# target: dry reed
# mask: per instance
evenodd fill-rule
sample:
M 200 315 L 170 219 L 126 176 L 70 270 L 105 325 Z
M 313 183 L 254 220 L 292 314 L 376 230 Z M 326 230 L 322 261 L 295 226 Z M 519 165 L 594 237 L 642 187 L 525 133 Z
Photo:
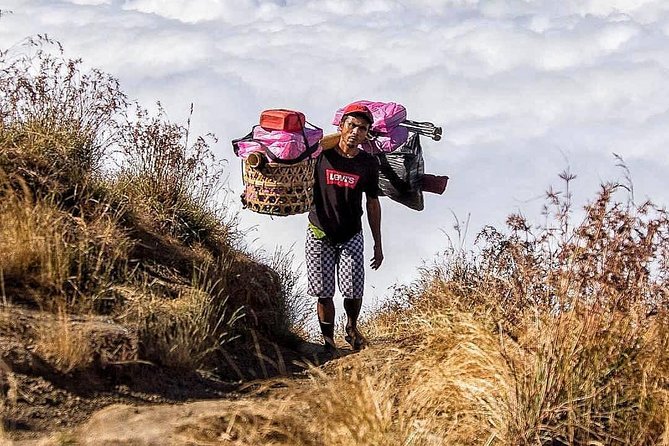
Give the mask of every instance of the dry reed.
M 55 322 L 38 327 L 36 331 L 35 350 L 41 356 L 58 371 L 65 374 L 70 372 L 88 367 L 93 361 L 93 349 L 91 343 L 86 334 L 62 309 Z
M 604 185 L 595 200 L 586 206 L 583 222 L 572 225 L 570 195 L 549 190 L 545 225 L 533 228 L 521 215 L 510 216 L 508 234 L 488 227 L 478 236 L 478 245 L 470 253 L 454 248 L 432 266 L 424 268 L 419 281 L 397 292 L 396 300 L 364 326 L 377 345 L 351 358 L 343 358 L 325 374 L 316 371 L 311 382 L 281 383 L 288 387 L 264 396 L 263 403 L 244 407 L 223 425 L 230 444 L 508 445 L 643 445 L 668 444 L 669 410 L 669 324 L 666 306 L 668 221 L 665 211 L 648 203 L 637 206 L 630 200 L 616 200 L 620 186 Z M 568 185 L 574 177 L 566 172 L 562 177 Z

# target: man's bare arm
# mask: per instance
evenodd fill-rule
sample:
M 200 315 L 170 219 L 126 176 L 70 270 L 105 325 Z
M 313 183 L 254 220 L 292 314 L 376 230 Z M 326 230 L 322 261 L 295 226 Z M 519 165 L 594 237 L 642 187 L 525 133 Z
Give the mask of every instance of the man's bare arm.
M 380 203 L 378 198 L 371 198 L 367 197 L 366 203 L 366 207 L 368 220 L 374 241 L 374 255 L 371 261 L 371 268 L 375 270 L 379 268 L 382 263 L 384 258 L 383 254 L 381 234 L 381 210 Z

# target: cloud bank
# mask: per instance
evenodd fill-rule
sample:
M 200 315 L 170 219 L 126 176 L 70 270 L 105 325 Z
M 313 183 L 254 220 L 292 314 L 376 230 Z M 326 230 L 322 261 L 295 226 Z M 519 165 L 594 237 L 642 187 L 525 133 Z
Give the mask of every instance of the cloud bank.
M 227 141 L 245 134 L 263 109 L 279 107 L 303 110 L 310 121 L 328 130 L 334 110 L 356 99 L 391 100 L 406 104 L 410 119 L 431 121 L 443 126 L 447 136 L 440 142 L 424 142 L 427 171 L 451 176 L 452 182 L 444 196 L 426 195 L 426 211 L 415 212 L 389 201 L 382 201 L 386 262 L 380 271 L 368 274 L 368 293 L 371 298 L 385 295 L 390 284 L 414 277 L 422 259 L 428 259 L 447 246 L 447 235 L 455 240 L 454 215 L 462 221 L 471 213 L 470 236 L 485 224 L 501 225 L 508 213 L 518 210 L 535 216 L 544 190 L 568 164 L 578 177 L 573 186 L 578 204 L 593 194 L 599 181 L 619 177 L 612 152 L 624 157 L 632 173 L 638 200 L 647 197 L 664 204 L 669 200 L 665 179 L 669 171 L 669 3 L 661 0 L 533 0 L 371 0 L 363 2 L 350 0 L 171 0 L 8 0 L 3 8 L 14 12 L 0 19 L 0 46 L 7 49 L 29 34 L 45 33 L 62 42 L 68 54 L 119 77 L 128 95 L 147 105 L 159 99 L 174 120 L 183 120 L 191 102 L 195 103 L 194 130 L 215 132 L 221 142 L 215 149 L 221 157 L 230 159 L 230 187 L 236 195 L 241 191 L 240 169 Z M 275 244 L 294 247 L 298 259 L 302 253 L 305 215 L 276 220 L 242 211 L 242 224 L 257 228 L 249 235 L 250 244 L 272 251 Z

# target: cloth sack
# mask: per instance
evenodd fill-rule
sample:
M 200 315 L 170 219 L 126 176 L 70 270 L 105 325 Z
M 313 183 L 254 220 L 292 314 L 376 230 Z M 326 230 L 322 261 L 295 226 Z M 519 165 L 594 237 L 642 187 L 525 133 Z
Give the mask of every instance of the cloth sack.
M 406 120 L 407 114 L 406 108 L 402 105 L 394 102 L 378 102 L 362 100 L 354 103 L 364 105 L 372 112 L 374 121 L 370 129 L 373 136 L 371 140 L 366 141 L 361 145 L 362 149 L 370 153 L 375 154 L 381 152 L 390 152 L 396 149 L 408 140 L 408 129 L 398 125 Z M 338 126 L 344 113 L 344 108 L 340 108 L 335 114 L 332 123 Z
M 296 163 L 305 159 L 317 157 L 320 153 L 321 149 L 318 143 L 323 138 L 323 130 L 316 127 L 305 127 L 299 132 L 292 132 L 277 130 L 267 130 L 257 124 L 248 135 L 232 141 L 233 148 L 236 155 L 245 160 L 251 152 L 262 152 L 273 162 L 288 164 Z
M 394 102 L 378 102 L 362 100 L 353 103 L 366 106 L 371 112 L 374 118 L 374 122 L 372 125 L 371 130 L 375 132 L 386 133 L 398 126 L 402 122 L 406 120 L 407 114 L 406 108 L 402 105 Z M 340 108 L 335 114 L 332 124 L 338 126 L 343 115 L 344 108 Z
M 424 202 L 421 185 L 424 172 L 424 162 L 419 135 L 412 133 L 406 142 L 391 153 L 383 153 L 376 155 L 379 162 L 379 187 L 381 194 L 412 209 L 419 211 L 424 210 Z

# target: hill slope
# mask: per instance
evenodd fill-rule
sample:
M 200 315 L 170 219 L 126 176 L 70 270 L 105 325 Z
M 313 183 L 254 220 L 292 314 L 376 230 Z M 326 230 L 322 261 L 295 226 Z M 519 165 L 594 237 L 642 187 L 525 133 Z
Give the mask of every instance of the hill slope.
M 214 136 L 194 137 L 187 125 L 170 122 L 159 107 L 155 115 L 128 101 L 114 78 L 97 70 L 82 72 L 80 61 L 65 59 L 58 45 L 41 36 L 17 47 L 19 52 L 0 52 L 0 231 L 0 372 L 5 429 L 24 436 L 76 422 L 102 405 L 117 401 L 181 401 L 207 394 L 217 395 L 234 387 L 228 383 L 278 373 L 278 367 L 266 365 L 257 355 L 268 348 L 286 351 L 299 340 L 291 332 L 290 274 L 240 249 L 242 236 L 231 213 L 220 198 L 223 170 L 209 148 Z
M 520 215 L 510 215 L 507 232 L 484 228 L 471 252 L 451 249 L 423 271 L 420 281 L 398 291 L 392 303 L 368 320 L 364 328 L 372 347 L 314 368 L 323 358 L 291 334 L 290 277 L 264 265 L 235 246 L 240 235 L 225 208 L 211 206 L 220 175 L 204 138 L 191 139 L 187 128 L 128 105 L 115 80 L 99 72 L 79 73 L 78 63 L 44 53 L 42 40 L 24 57 L 4 58 L 0 79 L 0 213 L 1 283 L 0 344 L 3 435 L 31 442 L 42 431 L 55 432 L 39 444 L 84 444 L 102 441 L 119 444 L 203 444 L 348 445 L 352 444 L 465 445 L 669 444 L 669 312 L 669 216 L 651 203 L 636 204 L 626 192 L 632 185 L 606 184 L 585 208 L 584 221 L 574 225 L 569 185 L 574 176 L 563 174 L 564 192 L 548 191 L 544 224 L 536 228 Z

